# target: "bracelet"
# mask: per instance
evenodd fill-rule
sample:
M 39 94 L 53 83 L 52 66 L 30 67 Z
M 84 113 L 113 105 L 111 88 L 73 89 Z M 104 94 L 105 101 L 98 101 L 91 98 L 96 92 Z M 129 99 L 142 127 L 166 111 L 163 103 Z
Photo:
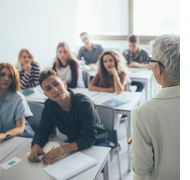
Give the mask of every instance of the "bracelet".
M 60 146 L 59 148 L 61 149 L 62 155 L 64 153 L 62 148 Z
M 116 81 L 120 81 L 120 77 L 119 77 L 114 80 Z

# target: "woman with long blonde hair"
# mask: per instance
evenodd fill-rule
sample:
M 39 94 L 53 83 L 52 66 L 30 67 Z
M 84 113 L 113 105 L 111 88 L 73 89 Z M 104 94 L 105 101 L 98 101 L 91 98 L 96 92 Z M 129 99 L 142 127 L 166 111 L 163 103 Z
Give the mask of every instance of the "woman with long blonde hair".
M 82 73 L 79 67 L 78 61 L 72 54 L 68 46 L 65 42 L 62 42 L 58 44 L 56 54 L 56 61 L 55 61 L 52 69 L 56 71 L 60 76 L 62 80 L 66 81 L 67 85 L 69 88 L 84 87 L 84 83 L 82 77 Z
M 34 60 L 33 56 L 30 52 L 30 51 L 26 49 L 22 49 L 19 53 L 18 60 L 16 67 L 19 72 L 20 77 L 20 81 L 21 89 L 23 89 L 37 86 L 38 84 L 39 86 L 39 78 L 40 70 L 39 66 L 37 62 L 34 62 Z
M 125 64 L 125 60 L 123 56 L 119 54 L 112 50 L 108 50 L 110 51 L 105 51 L 99 56 L 98 63 L 98 71 L 96 75 L 92 80 L 88 88 L 93 91 L 111 92 L 115 92 L 118 94 L 119 94 L 124 90 L 125 86 L 125 84 L 131 82 L 131 81 L 128 74 L 128 69 Z
M 33 115 L 25 98 L 19 91 L 20 91 L 20 85 L 19 74 L 16 68 L 10 64 L 8 63 L 0 63 L 0 108 L 0 119 L 1 123 L 0 134 L 0 140 L 8 139 L 9 138 L 15 136 L 30 137 L 30 138 L 34 136 L 34 132 L 30 125 L 25 119 Z

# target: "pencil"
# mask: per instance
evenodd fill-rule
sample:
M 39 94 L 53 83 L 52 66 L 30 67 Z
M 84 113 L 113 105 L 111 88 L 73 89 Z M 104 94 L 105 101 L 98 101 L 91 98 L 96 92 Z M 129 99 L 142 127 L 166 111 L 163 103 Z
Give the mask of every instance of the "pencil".
M 42 160 L 43 162 L 45 160 L 45 156 Z M 55 146 L 54 146 L 50 149 L 53 150 Z

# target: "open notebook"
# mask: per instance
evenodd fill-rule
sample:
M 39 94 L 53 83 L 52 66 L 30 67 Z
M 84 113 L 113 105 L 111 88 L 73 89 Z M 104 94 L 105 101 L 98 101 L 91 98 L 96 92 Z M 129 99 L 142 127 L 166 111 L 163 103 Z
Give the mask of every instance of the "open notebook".
M 46 145 L 42 148 L 45 153 L 46 153 L 52 150 L 52 147 L 54 149 L 58 147 L 60 147 L 60 146 L 57 142 L 49 141 L 50 142 L 46 143 Z M 65 153 L 56 161 L 58 161 L 68 155 L 70 153 Z M 39 155 L 38 158 L 41 159 L 42 157 L 42 155 Z M 27 155 L 31 154 L 29 153 L 31 152 L 27 153 Z
M 118 96 L 116 97 L 111 99 L 104 102 L 102 103 L 104 104 L 111 107 L 117 107 L 124 104 L 129 102 L 129 100 L 124 98 L 125 97 L 120 96 L 122 97 Z
M 55 163 L 44 168 L 42 169 L 47 173 L 54 179 L 57 180 L 66 180 L 84 171 L 97 164 L 97 160 L 84 154 L 80 152 L 77 152 Z

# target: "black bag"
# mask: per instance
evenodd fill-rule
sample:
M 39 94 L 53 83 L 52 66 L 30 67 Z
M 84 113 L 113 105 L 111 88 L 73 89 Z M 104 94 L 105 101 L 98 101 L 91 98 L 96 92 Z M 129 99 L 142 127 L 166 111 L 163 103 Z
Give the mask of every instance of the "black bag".
M 98 125 L 96 130 L 97 130 L 96 140 L 96 144 L 99 143 L 104 142 L 107 138 L 108 134 L 104 126 L 103 125 L 99 125 L 99 127 Z

